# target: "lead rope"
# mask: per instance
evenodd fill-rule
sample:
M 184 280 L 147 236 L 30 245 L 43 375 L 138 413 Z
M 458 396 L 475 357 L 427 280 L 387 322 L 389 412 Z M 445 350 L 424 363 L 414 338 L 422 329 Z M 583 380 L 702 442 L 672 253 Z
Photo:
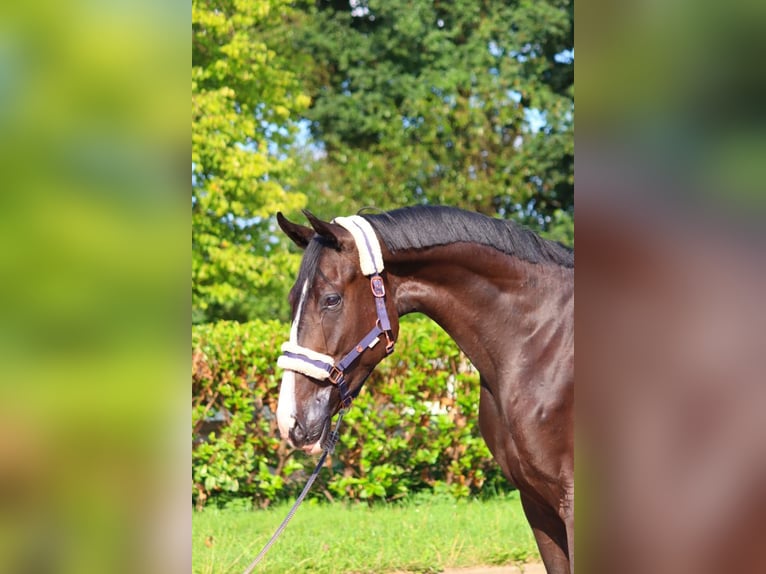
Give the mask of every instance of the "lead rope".
M 250 574 L 262 559 L 270 548 L 282 533 L 309 491 L 320 471 L 328 455 L 333 453 L 339 437 L 339 430 L 343 417 L 346 412 L 346 408 L 341 408 L 339 412 L 335 428 L 328 436 L 323 447 L 323 452 L 315 468 L 303 489 L 285 518 L 267 543 L 255 558 L 244 571 L 243 574 Z

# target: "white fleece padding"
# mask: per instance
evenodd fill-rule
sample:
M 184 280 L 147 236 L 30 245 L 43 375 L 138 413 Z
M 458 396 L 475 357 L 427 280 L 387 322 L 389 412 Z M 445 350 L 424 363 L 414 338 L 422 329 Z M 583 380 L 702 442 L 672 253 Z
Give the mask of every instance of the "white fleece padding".
M 355 241 L 360 258 L 360 264 L 363 274 L 367 276 L 382 272 L 384 268 L 382 254 L 380 244 L 376 235 L 370 223 L 361 216 L 336 217 L 333 222 L 347 229 L 352 235 Z M 365 237 L 370 246 L 372 254 L 368 249 Z
M 297 372 L 318 380 L 325 380 L 329 375 L 327 371 L 311 364 L 295 358 L 287 357 L 283 355 L 278 358 L 277 365 L 284 370 L 289 371 Z
M 278 358 L 277 366 L 286 370 L 298 372 L 307 376 L 320 380 L 326 379 L 329 375 L 328 371 L 305 361 L 299 358 L 289 357 L 283 355 Z M 327 364 L 329 366 L 334 365 L 334 359 L 328 355 L 323 354 L 301 346 L 292 342 L 284 342 L 281 347 L 282 352 L 290 352 L 302 355 L 309 359 Z
M 334 365 L 335 361 L 331 356 L 314 351 L 292 342 L 284 342 L 281 347 L 281 352 L 290 352 L 303 355 L 310 359 L 328 364 L 329 365 Z

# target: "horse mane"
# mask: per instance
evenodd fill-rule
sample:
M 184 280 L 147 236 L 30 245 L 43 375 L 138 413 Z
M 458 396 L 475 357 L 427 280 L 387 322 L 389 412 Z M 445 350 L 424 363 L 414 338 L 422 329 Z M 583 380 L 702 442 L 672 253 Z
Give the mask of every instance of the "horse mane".
M 509 220 L 496 219 L 477 213 L 446 206 L 413 206 L 377 214 L 361 214 L 369 222 L 389 249 L 393 252 L 447 245 L 459 242 L 475 243 L 488 246 L 531 263 L 552 263 L 569 268 L 574 268 L 574 250 L 560 243 L 544 239 L 529 229 Z

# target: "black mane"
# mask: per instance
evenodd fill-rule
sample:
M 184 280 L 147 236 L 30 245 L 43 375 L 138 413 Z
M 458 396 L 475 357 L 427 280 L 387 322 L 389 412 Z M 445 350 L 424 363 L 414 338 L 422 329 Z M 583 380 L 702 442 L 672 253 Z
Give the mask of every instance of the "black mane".
M 415 206 L 398 209 L 380 214 L 363 214 L 364 219 L 368 220 L 385 244 L 392 252 L 446 245 L 459 242 L 476 243 L 490 247 L 532 263 L 551 263 L 570 268 L 574 268 L 574 251 L 560 243 L 544 239 L 532 231 L 511 221 L 491 218 L 481 214 L 444 206 Z

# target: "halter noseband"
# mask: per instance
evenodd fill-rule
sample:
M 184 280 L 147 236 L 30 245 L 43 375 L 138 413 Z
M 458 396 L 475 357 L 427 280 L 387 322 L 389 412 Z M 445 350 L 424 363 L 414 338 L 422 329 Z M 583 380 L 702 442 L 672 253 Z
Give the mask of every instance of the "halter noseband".
M 291 336 L 291 340 L 281 346 L 282 354 L 278 359 L 277 365 L 282 369 L 294 371 L 318 380 L 326 380 L 338 387 L 343 408 L 347 408 L 354 397 L 350 393 L 345 380 L 346 372 L 365 350 L 374 347 L 380 340 L 380 336 L 384 335 L 386 339 L 386 355 L 393 353 L 395 343 L 385 303 L 385 287 L 381 273 L 384 269 L 381 250 L 377 237 L 369 222 L 360 216 L 338 217 L 333 222 L 345 228 L 352 234 L 360 256 L 360 266 L 364 275 L 370 277 L 371 290 L 374 296 L 377 320 L 374 326 L 337 364 L 331 356 L 317 352 L 297 344 L 297 334 Z

